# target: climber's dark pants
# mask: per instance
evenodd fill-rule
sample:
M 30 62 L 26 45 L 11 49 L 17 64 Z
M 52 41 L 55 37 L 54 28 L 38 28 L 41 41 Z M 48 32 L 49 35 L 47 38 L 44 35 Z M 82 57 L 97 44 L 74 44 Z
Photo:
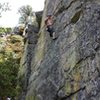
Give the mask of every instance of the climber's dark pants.
M 53 28 L 50 24 L 48 27 L 47 25 L 47 30 L 50 34 L 50 37 L 54 37 L 53 36 L 54 29 Z

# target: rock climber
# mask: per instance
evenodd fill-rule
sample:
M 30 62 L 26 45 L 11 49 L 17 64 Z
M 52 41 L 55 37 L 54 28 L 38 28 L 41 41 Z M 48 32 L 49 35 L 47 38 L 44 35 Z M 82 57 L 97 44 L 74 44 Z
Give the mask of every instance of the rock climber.
M 54 41 L 56 38 L 56 34 L 52 25 L 53 25 L 53 19 L 52 15 L 47 15 L 47 18 L 45 20 L 46 29 L 50 34 L 50 38 L 51 36 Z

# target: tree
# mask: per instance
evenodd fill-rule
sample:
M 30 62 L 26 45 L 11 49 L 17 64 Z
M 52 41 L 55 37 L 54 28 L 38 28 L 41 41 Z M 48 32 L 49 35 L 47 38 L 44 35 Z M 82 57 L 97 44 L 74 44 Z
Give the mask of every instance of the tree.
M 4 12 L 10 10 L 10 8 L 9 3 L 5 2 L 7 3 L 0 3 L 0 18 L 2 14 L 2 12 Z
M 18 11 L 20 14 L 20 15 L 24 16 L 26 16 L 24 15 L 29 16 L 32 11 L 32 7 L 29 5 L 24 6 L 20 7 Z
M 9 55 L 6 54 L 2 55 L 2 61 L 0 63 L 0 96 L 3 97 L 8 96 L 12 97 L 16 96 L 16 92 L 18 91 L 16 91 L 17 81 L 17 76 L 19 64 L 19 60 L 13 58 L 13 55 L 11 54 Z
M 18 91 L 17 82 L 17 76 L 20 64 L 20 60 L 23 50 L 23 38 L 21 36 L 15 35 L 9 35 L 11 36 L 7 36 L 6 39 L 6 40 L 2 38 L 0 38 L 0 97 L 3 97 L 1 98 L 8 96 L 13 97 L 17 96 L 17 92 L 18 94 L 17 89 Z M 5 99 L 0 99 L 1 100 L 7 100 Z
M 26 24 L 27 19 L 33 12 L 32 7 L 29 5 L 25 5 L 27 6 L 23 6 L 19 8 L 18 12 L 21 16 L 19 19 L 19 24 Z
M 12 29 L 10 28 L 8 28 L 0 27 L 0 35 L 5 34 L 3 33 L 9 34 L 10 34 L 10 33 Z

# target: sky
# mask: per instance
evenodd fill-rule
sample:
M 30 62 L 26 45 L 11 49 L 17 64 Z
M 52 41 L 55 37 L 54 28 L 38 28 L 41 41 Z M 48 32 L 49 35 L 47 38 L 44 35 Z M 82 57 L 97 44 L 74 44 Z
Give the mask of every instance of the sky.
M 44 1 L 46 0 L 0 0 L 0 3 L 7 2 L 9 2 L 10 8 L 11 6 L 11 11 L 4 12 L 2 13 L 2 17 L 0 19 L 0 26 L 5 27 L 13 27 L 17 25 L 18 23 L 19 16 L 18 11 L 18 9 L 24 5 L 30 5 L 33 9 L 33 11 L 39 11 L 43 10 L 44 6 Z

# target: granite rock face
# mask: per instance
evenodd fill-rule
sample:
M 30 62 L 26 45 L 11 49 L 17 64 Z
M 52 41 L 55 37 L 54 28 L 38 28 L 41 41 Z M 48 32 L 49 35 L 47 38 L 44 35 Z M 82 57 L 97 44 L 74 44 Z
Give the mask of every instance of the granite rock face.
M 98 0 L 46 0 L 45 5 L 45 6 L 42 18 L 41 28 L 39 34 L 39 38 L 38 38 L 35 46 L 30 46 L 33 45 L 34 41 L 32 39 L 32 43 L 26 45 L 30 48 L 25 49 L 25 53 L 27 53 L 27 56 L 23 55 L 25 56 L 23 61 L 22 62 L 22 66 L 23 70 L 27 69 L 27 70 L 23 72 L 23 77 L 21 77 L 25 80 L 23 81 L 27 81 L 27 85 L 23 90 L 25 89 L 24 95 L 22 95 L 24 99 L 21 98 L 20 100 L 100 100 L 100 1 Z M 45 29 L 44 24 L 44 20 L 46 16 L 46 15 L 51 14 L 54 16 L 54 22 L 53 26 L 57 35 L 58 38 L 56 40 L 52 40 L 49 35 L 49 34 Z M 25 86 L 25 82 L 24 83 L 24 87 Z

